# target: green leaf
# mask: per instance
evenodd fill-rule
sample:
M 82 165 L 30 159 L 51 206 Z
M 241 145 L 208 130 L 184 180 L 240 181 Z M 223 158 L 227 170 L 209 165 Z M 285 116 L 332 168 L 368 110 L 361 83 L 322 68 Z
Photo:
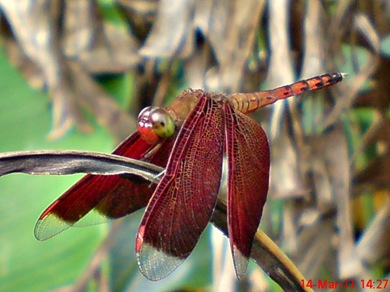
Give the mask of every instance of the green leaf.
M 44 209 L 76 180 L 77 176 L 34 176 L 14 174 L 0 178 L 0 212 L 1 216 L 0 227 L 2 233 L 0 239 L 0 291 L 44 291 L 72 283 L 81 273 L 87 264 L 102 236 L 102 230 L 106 227 L 73 228 L 54 238 L 44 242 L 37 241 L 33 235 L 34 225 L 39 215 Z M 110 136 L 104 129 L 97 127 L 92 135 L 82 134 L 74 131 L 59 141 L 47 141 L 47 135 L 50 129 L 51 119 L 51 110 L 48 96 L 29 87 L 16 69 L 9 64 L 3 51 L 0 47 L 0 131 L 1 135 L 0 146 L 0 151 L 32 150 L 43 149 L 74 149 L 110 152 L 113 146 Z

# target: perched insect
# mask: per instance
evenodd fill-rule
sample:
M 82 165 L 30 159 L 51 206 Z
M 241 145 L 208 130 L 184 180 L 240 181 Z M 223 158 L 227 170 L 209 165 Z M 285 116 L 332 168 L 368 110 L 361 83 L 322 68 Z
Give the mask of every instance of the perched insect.
M 345 75 L 340 73 L 333 73 L 315 77 L 271 90 L 252 93 L 240 93 L 227 96 L 219 94 L 211 94 L 201 90 L 186 90 L 171 105 L 164 109 L 149 107 L 140 112 L 138 124 L 138 130 L 126 139 L 113 153 L 131 158 L 144 160 L 167 168 L 157 186 L 150 187 L 150 183 L 136 177 L 119 175 L 111 176 L 86 175 L 46 209 L 40 217 L 35 227 L 35 236 L 40 240 L 48 239 L 80 221 L 87 220 L 96 223 L 125 216 L 141 208 L 146 207 L 136 238 L 136 254 L 140 270 L 149 280 L 158 280 L 164 278 L 177 268 L 191 253 L 198 241 L 201 234 L 209 222 L 216 204 L 221 180 L 223 156 L 227 156 L 228 206 L 228 232 L 236 273 L 239 278 L 245 274 L 252 247 L 252 242 L 260 221 L 268 190 L 269 182 L 270 152 L 265 132 L 255 121 L 245 115 L 260 108 L 291 96 L 333 85 L 341 81 Z

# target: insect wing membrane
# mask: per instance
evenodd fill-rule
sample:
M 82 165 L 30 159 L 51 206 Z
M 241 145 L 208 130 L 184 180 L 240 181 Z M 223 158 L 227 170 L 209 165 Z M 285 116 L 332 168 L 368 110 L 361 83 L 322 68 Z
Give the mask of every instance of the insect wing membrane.
M 49 206 L 40 216 L 34 230 L 35 237 L 40 240 L 45 240 L 59 233 L 73 225 L 83 218 L 83 225 L 90 225 L 100 223 L 106 221 L 110 218 L 117 218 L 128 214 L 146 206 L 153 192 L 149 182 L 143 182 L 138 179 L 132 180 L 120 175 L 107 176 L 95 175 L 86 175 Z M 140 159 L 155 146 L 147 144 L 142 140 L 137 131 L 118 146 L 118 148 L 112 153 L 136 159 Z M 165 166 L 166 161 L 159 161 L 161 166 Z M 167 153 L 165 157 L 169 157 Z
M 261 219 L 263 207 L 266 201 L 269 183 L 270 152 L 267 138 L 263 129 L 252 119 L 234 110 L 229 103 L 225 103 L 225 108 L 226 116 L 225 120 L 226 142 L 226 151 L 228 162 L 228 227 L 229 237 L 236 273 L 239 278 L 245 274 L 252 247 L 253 239 Z
M 167 165 L 166 173 L 157 187 L 146 209 L 138 231 L 136 243 L 136 252 L 138 264 L 142 273 L 150 280 L 158 280 L 164 278 L 174 270 L 187 258 L 194 248 L 210 219 L 216 203 L 219 188 L 222 169 L 223 141 L 224 136 L 223 127 L 223 115 L 221 106 L 212 99 L 203 96 L 199 98 L 198 102 L 184 123 L 179 133 Z

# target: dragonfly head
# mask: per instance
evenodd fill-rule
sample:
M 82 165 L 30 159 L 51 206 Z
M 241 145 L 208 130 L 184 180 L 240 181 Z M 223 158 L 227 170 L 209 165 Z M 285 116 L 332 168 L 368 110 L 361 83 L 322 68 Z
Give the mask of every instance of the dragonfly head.
M 173 120 L 168 113 L 168 112 L 161 108 L 157 107 L 152 107 L 150 106 L 145 108 L 139 113 L 138 120 L 138 130 L 143 140 L 150 144 L 156 144 L 159 140 L 168 138 L 172 136 L 175 132 L 175 124 Z

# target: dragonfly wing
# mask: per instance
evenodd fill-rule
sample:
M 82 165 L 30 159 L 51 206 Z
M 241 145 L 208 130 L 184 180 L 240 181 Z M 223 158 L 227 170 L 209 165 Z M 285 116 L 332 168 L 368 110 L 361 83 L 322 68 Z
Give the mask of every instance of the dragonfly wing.
M 86 175 L 62 195 L 45 210 L 39 218 L 34 231 L 36 238 L 40 240 L 45 240 L 59 233 L 80 221 L 84 217 L 84 223 L 80 225 L 89 225 L 103 222 L 110 218 L 117 218 L 135 211 L 146 206 L 153 192 L 153 188 L 150 188 L 150 183 L 134 176 L 131 180 L 128 177 L 116 175 L 110 176 L 90 175 Z M 137 131 L 127 139 L 112 153 L 136 159 L 140 159 L 155 146 L 147 144 L 141 139 Z M 165 166 L 166 162 L 160 160 L 160 165 Z
M 167 164 L 166 172 L 156 189 L 146 209 L 137 234 L 136 245 L 136 252 L 139 268 L 146 278 L 153 280 L 158 280 L 164 278 L 177 268 L 190 254 L 198 241 L 201 234 L 209 222 L 216 203 L 219 188 L 222 169 L 223 145 L 223 116 L 221 106 L 212 99 L 201 96 L 181 128 Z
M 234 110 L 229 103 L 225 103 L 225 109 L 226 115 L 225 120 L 226 142 L 226 151 L 228 162 L 228 229 L 230 242 L 236 273 L 239 278 L 245 274 L 252 247 L 253 239 L 259 225 L 268 190 L 269 182 L 270 152 L 266 135 L 263 129 L 252 119 Z
M 133 175 L 126 176 L 114 176 L 120 180 L 112 184 L 113 190 L 109 191 L 100 202 L 96 205 L 95 209 L 98 213 L 106 216 L 110 218 L 119 218 L 134 212 L 137 210 L 146 206 L 155 188 L 155 185 L 151 185 L 151 182 L 144 180 Z M 148 153 L 148 157 L 142 159 L 144 160 L 160 166 L 165 167 L 167 162 L 175 140 L 175 136 L 165 140 L 153 150 L 153 153 Z

